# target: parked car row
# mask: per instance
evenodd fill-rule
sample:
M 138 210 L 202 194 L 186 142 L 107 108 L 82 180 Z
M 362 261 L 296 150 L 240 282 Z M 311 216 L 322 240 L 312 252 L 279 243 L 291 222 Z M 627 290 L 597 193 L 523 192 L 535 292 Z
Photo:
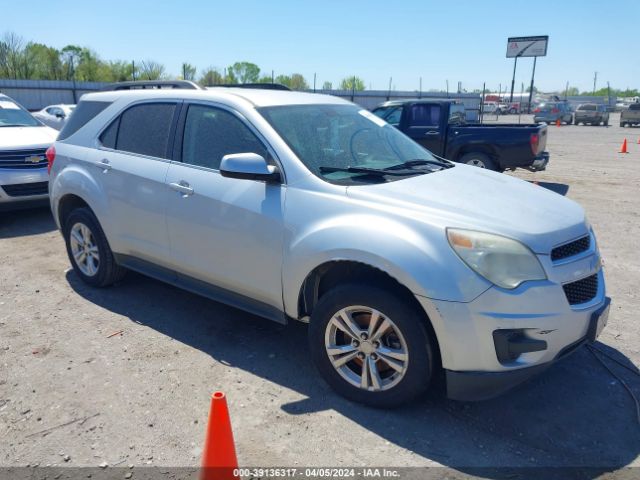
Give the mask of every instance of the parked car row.
M 606 105 L 592 104 L 583 104 L 578 106 L 574 112 L 571 107 L 567 102 L 546 102 L 538 105 L 534 110 L 534 122 L 539 123 L 555 123 L 559 122 L 568 125 L 575 124 L 608 126 L 609 122 L 609 113 Z

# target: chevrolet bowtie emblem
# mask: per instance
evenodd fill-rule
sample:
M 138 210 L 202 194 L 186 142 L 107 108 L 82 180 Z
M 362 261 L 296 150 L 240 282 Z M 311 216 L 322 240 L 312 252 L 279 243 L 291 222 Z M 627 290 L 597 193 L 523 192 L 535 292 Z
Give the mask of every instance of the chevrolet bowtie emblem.
M 40 155 L 34 155 L 26 157 L 25 158 L 25 163 L 38 163 L 43 160 L 44 160 L 45 157 Z

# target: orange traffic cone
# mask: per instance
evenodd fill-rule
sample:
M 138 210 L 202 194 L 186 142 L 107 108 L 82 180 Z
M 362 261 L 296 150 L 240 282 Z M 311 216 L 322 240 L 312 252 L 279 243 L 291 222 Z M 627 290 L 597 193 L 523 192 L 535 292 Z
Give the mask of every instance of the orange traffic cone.
M 619 152 L 620 153 L 628 153 L 627 146 L 627 139 L 625 138 L 622 144 L 621 149 Z
M 238 465 L 226 399 L 223 392 L 215 392 L 212 396 L 201 466 L 200 480 L 240 480 L 237 470 Z
M 561 126 L 561 121 L 559 117 L 556 121 L 556 126 L 559 127 Z

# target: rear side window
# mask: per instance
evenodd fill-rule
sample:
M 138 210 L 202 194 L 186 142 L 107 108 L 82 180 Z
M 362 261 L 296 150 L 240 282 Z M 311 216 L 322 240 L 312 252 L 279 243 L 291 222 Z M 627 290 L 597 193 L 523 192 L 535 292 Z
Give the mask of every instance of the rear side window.
M 81 101 L 75 110 L 73 115 L 69 116 L 69 120 L 65 124 L 58 136 L 58 140 L 64 140 L 74 134 L 111 104 L 111 102 L 93 101 Z
M 416 104 L 411 108 L 410 115 L 409 125 L 413 127 L 425 127 L 438 126 L 440 119 L 440 106 L 433 104 Z
M 594 111 L 597 109 L 596 105 L 581 105 L 579 108 L 579 110 L 584 111 Z
M 115 136 L 115 149 L 160 158 L 168 158 L 167 153 L 169 134 L 176 105 L 167 103 L 146 103 L 144 104 L 136 105 L 123 112 L 119 119 L 119 124 L 116 128 L 118 134 L 109 131 L 118 121 L 114 122 L 104 133 L 103 145 L 108 146 L 104 142 L 109 141 Z
M 640 103 L 634 103 L 636 104 L 631 104 L 629 107 L 630 110 L 640 110 Z

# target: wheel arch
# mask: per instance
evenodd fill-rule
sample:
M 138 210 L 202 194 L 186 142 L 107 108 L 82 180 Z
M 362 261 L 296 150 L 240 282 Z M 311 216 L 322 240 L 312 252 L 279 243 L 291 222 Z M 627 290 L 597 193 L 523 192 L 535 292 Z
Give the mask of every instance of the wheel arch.
M 437 364 L 441 366 L 440 342 L 436 331 L 426 311 L 409 288 L 391 274 L 375 266 L 361 261 L 345 260 L 329 260 L 319 265 L 309 272 L 299 288 L 297 310 L 299 318 L 310 317 L 320 298 L 336 286 L 352 283 L 368 284 L 378 286 L 393 291 L 420 313 L 430 337 L 433 341 Z

